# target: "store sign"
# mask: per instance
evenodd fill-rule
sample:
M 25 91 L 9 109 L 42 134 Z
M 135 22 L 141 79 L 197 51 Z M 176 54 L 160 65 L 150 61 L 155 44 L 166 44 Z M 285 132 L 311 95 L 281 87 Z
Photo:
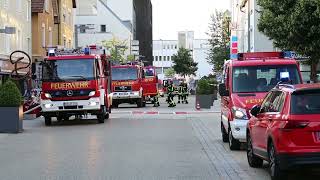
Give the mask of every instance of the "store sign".
M 231 39 L 231 44 L 230 55 L 230 59 L 238 59 L 238 37 L 236 36 L 232 36 Z

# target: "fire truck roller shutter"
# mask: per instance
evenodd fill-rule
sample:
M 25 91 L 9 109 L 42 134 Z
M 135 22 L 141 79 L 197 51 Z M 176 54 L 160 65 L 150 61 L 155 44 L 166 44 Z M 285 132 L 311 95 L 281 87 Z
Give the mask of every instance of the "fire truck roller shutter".
M 105 90 L 103 89 L 98 90 L 100 91 L 100 99 L 101 105 L 103 105 L 104 107 L 105 103 L 105 96 L 106 98 Z

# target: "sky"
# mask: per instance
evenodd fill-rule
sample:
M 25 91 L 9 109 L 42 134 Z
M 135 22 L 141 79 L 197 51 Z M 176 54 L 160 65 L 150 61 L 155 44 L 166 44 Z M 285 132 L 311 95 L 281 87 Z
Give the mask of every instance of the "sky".
M 204 38 L 208 38 L 206 34 L 207 33 L 210 20 L 210 16 L 216 9 L 221 10 L 226 10 L 230 8 L 230 0 L 152 0 L 153 8 L 153 39 L 156 40 L 162 39 L 165 40 L 177 40 L 177 31 L 184 31 L 186 30 L 195 31 L 195 38 L 200 39 Z

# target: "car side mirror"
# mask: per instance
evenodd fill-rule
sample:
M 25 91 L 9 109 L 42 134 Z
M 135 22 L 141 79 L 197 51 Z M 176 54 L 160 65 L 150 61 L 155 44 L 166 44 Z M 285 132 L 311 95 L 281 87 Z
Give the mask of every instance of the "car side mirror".
M 257 105 L 253 106 L 253 107 L 250 111 L 250 112 L 253 116 L 257 117 L 260 112 L 261 108 L 261 106 L 260 105 Z
M 220 96 L 223 96 L 221 97 L 225 96 L 229 96 L 230 94 L 229 90 L 226 89 L 226 85 L 224 83 L 220 83 L 222 84 L 219 84 L 219 92 Z

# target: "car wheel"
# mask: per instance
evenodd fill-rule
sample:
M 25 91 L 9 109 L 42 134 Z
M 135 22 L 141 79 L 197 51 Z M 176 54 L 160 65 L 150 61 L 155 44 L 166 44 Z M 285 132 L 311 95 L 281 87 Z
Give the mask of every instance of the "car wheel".
M 253 150 L 252 141 L 252 140 L 249 133 L 247 135 L 247 159 L 250 166 L 251 167 L 258 168 L 262 167 L 263 163 L 263 160 L 254 154 Z
M 224 142 L 228 142 L 229 138 L 228 139 L 228 135 L 226 131 L 222 122 L 221 121 L 221 126 L 222 140 Z
M 52 125 L 52 118 L 50 117 L 45 117 L 45 125 L 48 126 Z
M 268 145 L 268 151 L 269 167 L 270 175 L 272 180 L 275 180 L 286 179 L 285 174 L 280 168 L 280 163 L 278 159 L 278 156 L 276 152 L 275 148 L 272 142 Z
M 57 116 L 57 121 L 60 122 L 64 121 L 63 120 L 63 117 L 59 116 L 58 118 Z
M 229 146 L 230 150 L 239 150 L 240 148 L 240 144 L 239 140 L 235 139 L 233 136 L 231 129 L 229 128 L 228 134 L 229 136 Z

